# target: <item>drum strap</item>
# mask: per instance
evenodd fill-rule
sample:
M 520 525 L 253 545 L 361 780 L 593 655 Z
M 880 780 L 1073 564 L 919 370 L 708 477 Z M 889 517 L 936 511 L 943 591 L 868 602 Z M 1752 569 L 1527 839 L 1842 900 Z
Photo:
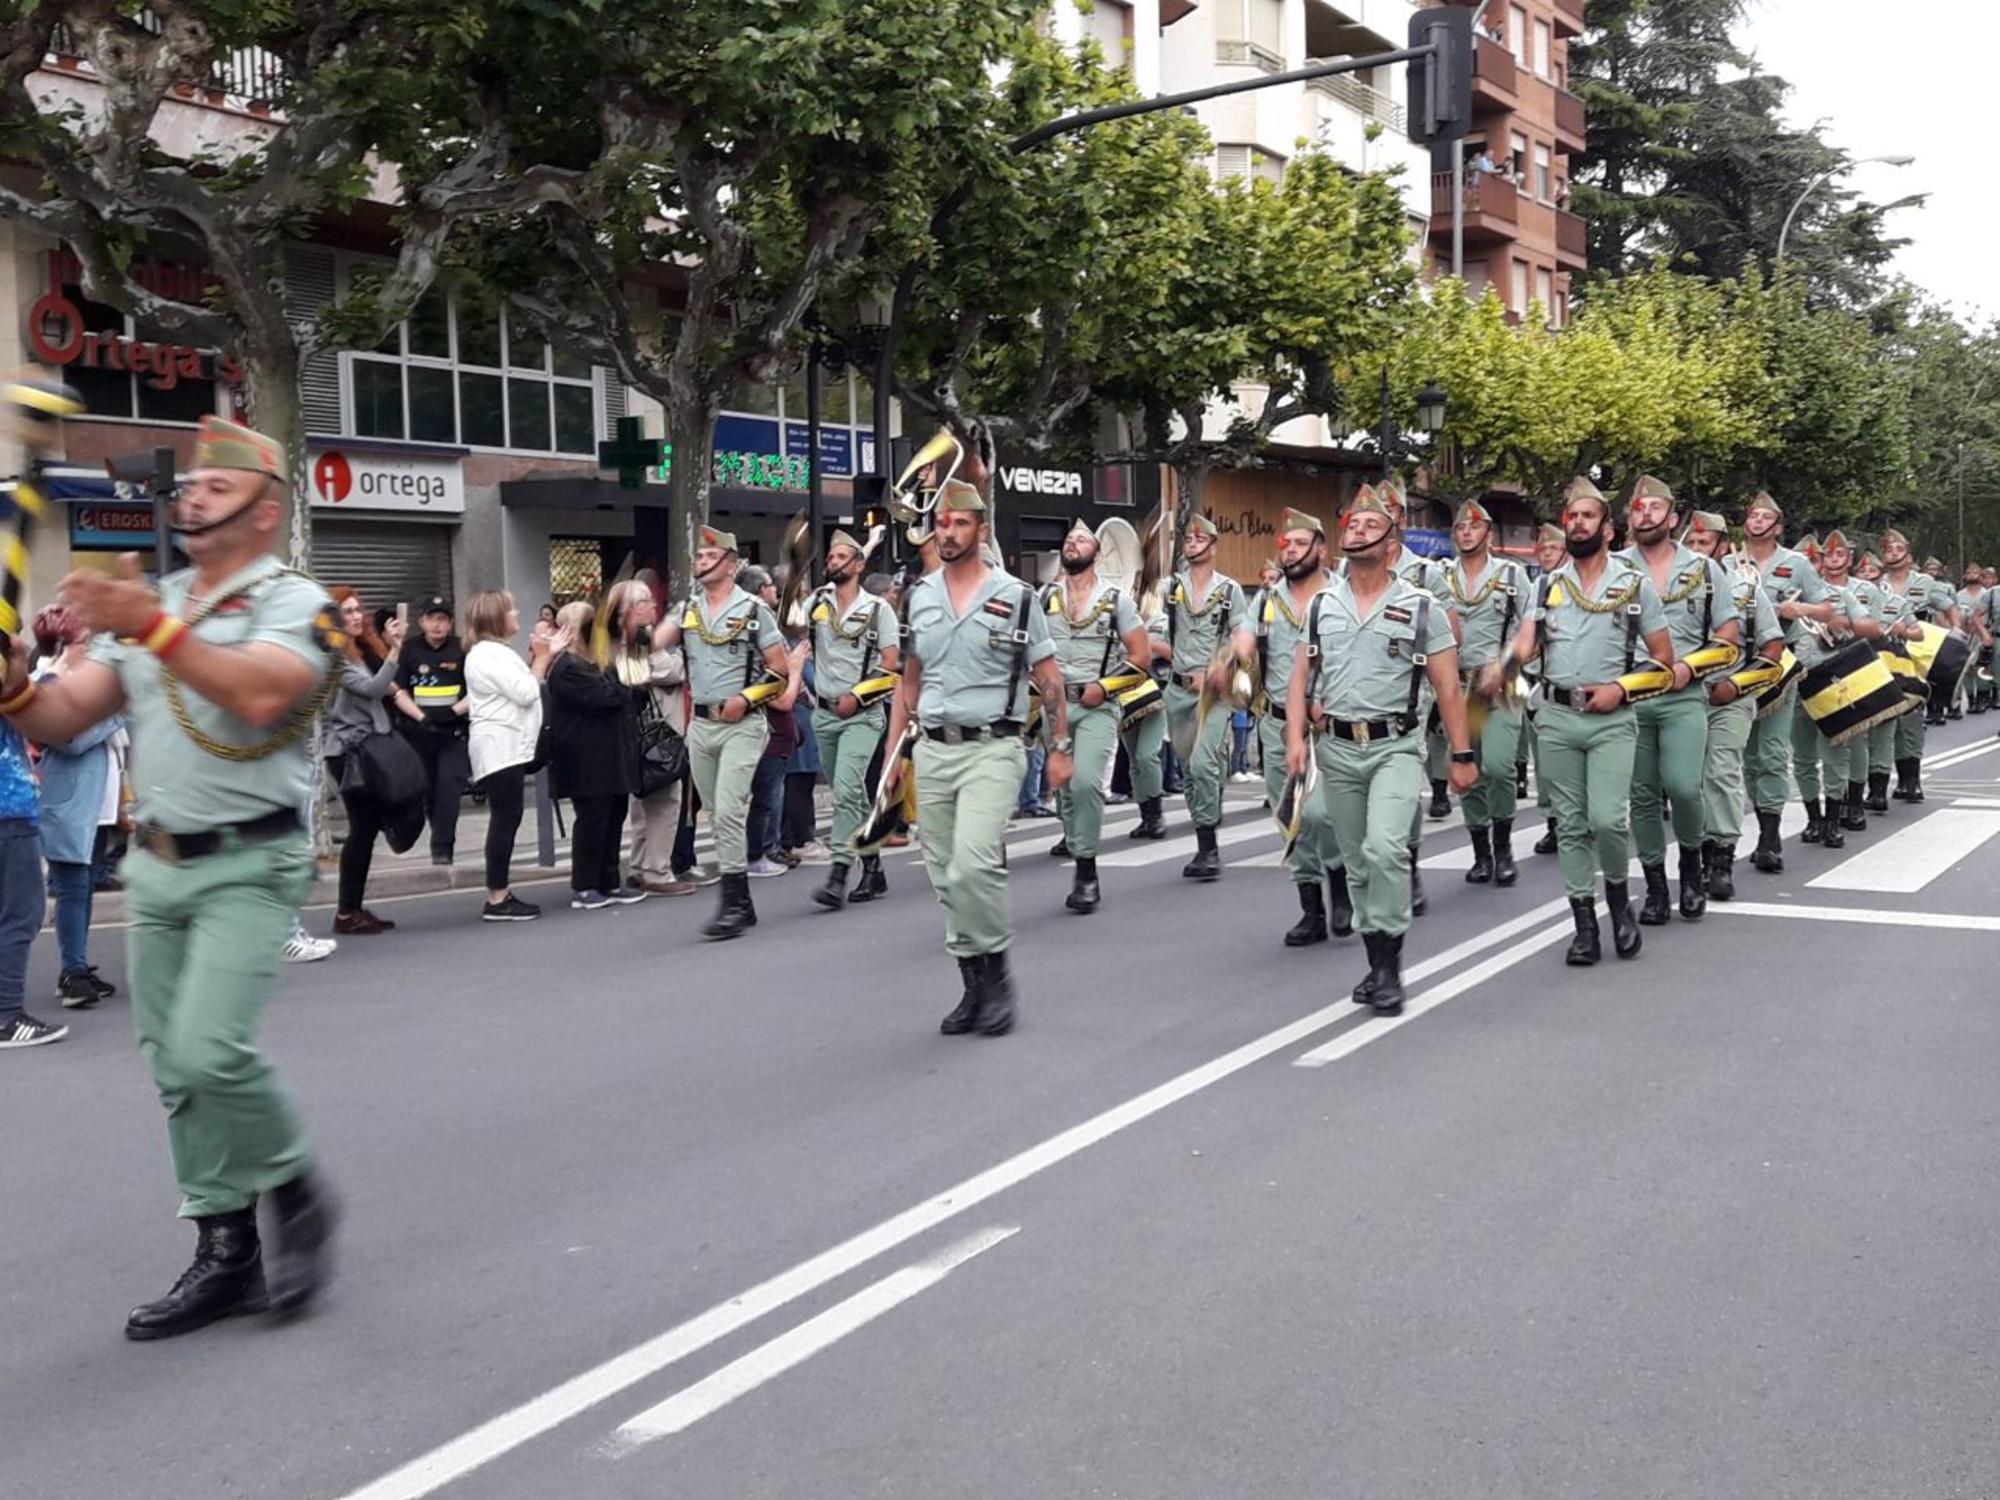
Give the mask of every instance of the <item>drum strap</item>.
M 1500 647 L 1500 652 L 1504 654 L 1511 639 L 1518 602 L 1518 592 L 1514 573 L 1510 565 L 1502 565 L 1507 567 L 1507 576 L 1503 584 L 1506 591 L 1506 602 L 1503 608 L 1503 618 Z
M 1021 584 L 1019 602 L 1012 634 L 1013 650 L 1004 699 L 1004 715 L 1009 717 L 1013 715 L 1016 694 L 1025 665 L 1029 639 L 1027 627 L 1030 611 L 1036 600 L 1035 592 L 1027 584 Z
M 1320 651 L 1318 630 L 1324 594 L 1316 594 L 1309 611 L 1307 630 L 1304 640 L 1309 666 L 1306 698 L 1308 710 L 1315 699 L 1320 669 Z
M 1268 645 L 1269 623 L 1265 615 L 1272 598 L 1272 590 L 1261 587 L 1253 602 L 1252 613 L 1257 644 L 1258 670 L 1257 681 L 1259 688 L 1268 691 Z
M 1629 674 L 1634 670 L 1639 625 L 1640 605 L 1638 599 L 1635 597 L 1626 607 L 1626 645 L 1624 671 Z
M 1538 605 L 1539 623 L 1537 644 L 1538 676 L 1547 681 L 1546 655 L 1549 632 L 1549 614 L 1555 582 L 1553 572 L 1544 575 L 1541 581 Z
M 1099 676 L 1104 677 L 1110 675 L 1114 651 L 1121 643 L 1116 627 L 1116 611 L 1119 600 L 1118 591 L 1114 588 L 1108 592 L 1104 614 L 1108 617 L 1107 636 Z
M 1404 718 L 1413 724 L 1417 718 L 1421 691 L 1425 680 L 1428 657 L 1425 648 L 1428 633 L 1429 615 L 1433 600 L 1429 594 L 1420 595 L 1416 611 L 1412 674 Z

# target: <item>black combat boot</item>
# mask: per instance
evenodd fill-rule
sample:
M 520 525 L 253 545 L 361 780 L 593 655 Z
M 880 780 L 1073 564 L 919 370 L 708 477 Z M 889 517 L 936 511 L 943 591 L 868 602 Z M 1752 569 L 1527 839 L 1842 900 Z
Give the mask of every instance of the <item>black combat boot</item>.
M 1878 814 L 1885 814 L 1890 810 L 1888 792 L 1890 776 L 1888 772 L 1875 772 L 1871 770 L 1868 778 L 1867 811 Z
M 1820 841 L 1823 849 L 1836 850 L 1844 848 L 1845 839 L 1841 829 L 1841 805 L 1838 799 L 1828 798 L 1824 804 Z
M 1517 762 L 1515 779 L 1516 795 L 1517 799 L 1524 800 L 1529 796 L 1529 782 L 1528 767 L 1525 762 Z
M 722 873 L 719 885 L 719 904 L 716 916 L 701 929 L 706 937 L 724 940 L 733 938 L 755 925 L 756 919 L 749 892 L 747 873 Z
M 1365 951 L 1369 961 L 1369 971 L 1356 985 L 1349 996 L 1354 1004 L 1369 1005 L 1380 981 L 1380 947 L 1383 935 L 1363 931 L 1362 936 Z
M 880 854 L 867 854 L 862 857 L 862 874 L 848 899 L 850 903 L 863 903 L 878 899 L 886 895 L 888 889 Z
M 1734 845 L 1710 840 L 1704 846 L 1707 868 L 1707 893 L 1711 900 L 1728 901 L 1733 899 L 1735 892 L 1733 868 L 1735 862 Z
M 1195 830 L 1198 846 L 1196 855 L 1183 869 L 1182 877 L 1204 881 L 1214 881 L 1220 877 L 1220 862 L 1216 838 L 1216 827 L 1212 825 L 1207 827 L 1197 826 Z
M 313 1173 L 301 1172 L 296 1178 L 273 1189 L 268 1196 L 274 1222 L 274 1248 L 268 1264 L 268 1304 L 273 1316 L 284 1317 L 303 1312 L 332 1277 L 331 1243 L 338 1216 L 337 1205 L 322 1181 Z
M 1906 758 L 1895 761 L 1899 782 L 1898 799 L 1915 804 L 1925 801 L 1921 780 L 1921 761 L 1917 758 Z
M 1565 954 L 1565 964 L 1579 967 L 1596 965 L 1601 957 L 1600 932 L 1593 899 L 1589 897 L 1577 898 L 1572 897 L 1570 903 L 1577 933 Z
M 128 1339 L 145 1341 L 167 1338 L 194 1331 L 224 1317 L 264 1311 L 268 1303 L 254 1209 L 243 1209 L 228 1213 L 196 1218 L 197 1248 L 192 1262 L 162 1299 L 133 1309 L 124 1328 Z
M 825 883 L 813 893 L 813 898 L 817 904 L 828 909 L 841 909 L 847 902 L 847 887 L 850 871 L 849 865 L 844 862 L 835 862 L 829 868 Z
M 1052 858 L 1067 859 L 1072 856 L 1065 836 L 1058 839 L 1056 843 L 1049 848 L 1048 853 Z
M 1802 799 L 1807 815 L 1807 823 L 1799 838 L 1802 843 L 1816 844 L 1821 842 L 1825 831 L 1825 824 L 1822 817 L 1820 802 L 1816 799 Z
M 1512 819 L 1494 821 L 1492 828 L 1494 883 L 1501 887 L 1511 887 L 1518 879 L 1518 869 L 1511 847 Z
M 1670 892 L 1664 864 L 1641 864 L 1645 885 L 1645 898 L 1637 920 L 1641 925 L 1654 926 L 1664 925 L 1669 919 Z
M 1100 902 L 1100 889 L 1097 875 L 1095 858 L 1079 856 L 1075 862 L 1072 890 L 1066 899 L 1065 905 L 1070 911 L 1080 914 L 1089 914 L 1097 908 Z
M 1427 908 L 1427 901 L 1418 864 L 1420 849 L 1420 844 L 1410 844 L 1408 850 L 1412 917 L 1422 916 Z
M 1353 934 L 1353 908 L 1345 867 L 1327 871 L 1328 900 L 1327 909 L 1328 926 L 1332 936 L 1344 938 Z
M 1705 914 L 1707 899 L 1703 848 L 1680 846 L 1678 855 L 1679 869 L 1679 913 L 1685 921 L 1699 921 Z
M 1780 812 L 1757 809 L 1756 814 L 1759 826 L 1759 839 L 1751 858 L 1752 865 L 1758 872 L 1769 874 L 1782 873 L 1784 869 L 1780 829 L 1781 817 Z
M 1535 855 L 1550 855 L 1558 852 L 1558 825 L 1556 817 L 1548 817 L 1546 821 L 1546 831 L 1542 838 L 1538 839 L 1533 848 Z
M 1378 937 L 1378 957 L 1376 982 L 1367 1002 L 1377 1015 L 1400 1015 L 1403 1009 L 1404 993 L 1400 965 L 1403 935 L 1384 934 Z
M 1626 959 L 1636 956 L 1640 950 L 1642 942 L 1641 930 L 1631 908 L 1628 884 L 1626 880 L 1608 881 L 1604 885 L 1615 950 L 1619 958 Z
M 981 956 L 977 1007 L 973 1025 L 981 1035 L 998 1037 L 1010 1031 L 1015 1021 L 1015 991 L 1007 963 L 1007 955 L 1004 951 Z
M 1167 837 L 1162 808 L 1162 798 L 1155 797 L 1142 800 L 1140 804 L 1141 817 L 1139 822 L 1127 836 L 1132 839 L 1158 840 Z
M 957 962 L 962 982 L 963 991 L 958 1005 L 940 1021 L 939 1030 L 943 1035 L 961 1035 L 972 1031 L 978 1006 L 982 962 L 976 957 L 959 957 Z
M 1864 786 L 1861 782 L 1850 781 L 1847 785 L 1845 804 L 1841 819 L 1841 826 L 1848 831 L 1866 831 L 1867 825 L 1864 803 Z
M 1467 883 L 1486 884 L 1492 881 L 1495 873 L 1492 854 L 1492 839 L 1489 829 L 1482 828 L 1468 830 L 1473 854 L 1473 863 L 1464 876 Z
M 1430 820 L 1443 820 L 1449 816 L 1450 810 L 1448 781 L 1434 778 L 1430 782 L 1432 796 L 1426 813 Z
M 1328 936 L 1324 898 L 1321 887 L 1316 883 L 1297 885 L 1302 915 L 1300 920 L 1285 932 L 1283 941 L 1286 947 L 1301 947 L 1326 941 Z

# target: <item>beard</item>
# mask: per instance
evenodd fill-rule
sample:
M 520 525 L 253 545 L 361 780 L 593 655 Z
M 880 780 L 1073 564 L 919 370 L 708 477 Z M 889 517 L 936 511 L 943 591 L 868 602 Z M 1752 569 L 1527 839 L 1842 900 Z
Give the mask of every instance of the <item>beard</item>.
M 1597 555 L 1604 547 L 1606 539 L 1604 533 L 1601 529 L 1585 539 L 1573 535 L 1567 536 L 1566 545 L 1569 556 L 1576 558 L 1588 558 Z
M 1343 541 L 1342 548 L 1343 554 L 1351 559 L 1365 561 L 1373 559 L 1385 559 L 1391 534 L 1386 533 L 1381 537 L 1367 543 L 1351 544 Z
M 1073 556 L 1066 553 L 1060 557 L 1060 565 L 1065 573 L 1074 576 L 1091 568 L 1095 560 L 1094 555 Z
M 1306 578 L 1316 572 L 1324 570 L 1324 553 L 1316 549 L 1315 552 L 1295 562 L 1281 563 L 1280 570 L 1286 579 L 1296 582 Z
M 941 536 L 937 540 L 937 549 L 940 560 L 944 562 L 954 562 L 977 552 L 979 543 L 975 540 L 961 544 L 955 541 L 948 541 Z
M 1656 545 L 1667 539 L 1671 531 L 1671 523 L 1662 523 L 1656 527 L 1633 527 L 1633 537 L 1638 544 L 1649 546 Z

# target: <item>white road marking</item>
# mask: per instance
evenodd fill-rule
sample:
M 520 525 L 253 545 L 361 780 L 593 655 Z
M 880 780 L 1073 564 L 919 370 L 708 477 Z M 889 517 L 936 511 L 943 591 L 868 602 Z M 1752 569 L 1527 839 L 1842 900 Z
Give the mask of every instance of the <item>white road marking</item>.
M 1401 1016 L 1374 1019 L 1347 1031 L 1294 1060 L 1294 1066 L 1316 1068 L 1336 1062 L 1515 965 L 1573 932 L 1571 923 L 1558 923 L 1447 979 L 1407 1001 Z M 1357 1014 L 1369 1015 L 1365 1007 L 1356 1007 Z M 1405 983 L 1413 982 L 1415 970 Z
M 1915 910 L 1903 911 L 1821 906 L 1801 906 L 1735 901 L 1728 903 L 1712 903 L 1708 909 L 1710 914 L 1773 917 L 1862 925 L 1889 925 L 1978 932 L 2000 932 L 2000 917 Z
M 1098 861 L 1100 868 L 1126 868 L 1141 867 L 1191 855 L 1196 851 L 1198 841 L 1193 835 L 1187 835 L 1149 843 L 1110 854 L 1100 854 Z M 1266 814 L 1238 823 L 1226 823 L 1218 828 L 1216 837 L 1217 847 L 1226 847 L 1253 839 L 1278 837 L 1276 826 Z
M 1952 806 L 1962 808 L 1977 808 L 2000 809 L 2000 798 L 1969 796 L 1952 798 Z
M 895 1272 L 626 1421 L 615 1431 L 616 1456 L 629 1453 L 649 1442 L 677 1434 L 777 1376 L 793 1368 L 945 1278 L 954 1269 L 1019 1232 L 1019 1226 L 989 1228 L 952 1245 L 937 1255 Z
M 1936 810 L 1845 859 L 1839 865 L 1807 882 L 1808 888 L 1907 893 L 1919 891 L 2000 832 L 2000 812 L 1952 809 Z
M 1934 756 L 1925 758 L 1922 764 L 1923 771 L 1934 772 L 1949 769 L 1963 763 L 2000 749 L 2000 738 L 1987 738 L 1980 741 L 1939 752 Z

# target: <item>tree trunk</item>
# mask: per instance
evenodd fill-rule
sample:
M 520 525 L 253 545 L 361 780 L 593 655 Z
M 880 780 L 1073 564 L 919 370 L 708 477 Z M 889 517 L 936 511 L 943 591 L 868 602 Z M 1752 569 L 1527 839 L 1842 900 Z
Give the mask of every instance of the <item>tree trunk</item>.
M 310 572 L 311 542 L 311 483 L 306 446 L 305 420 L 300 393 L 301 362 L 296 344 L 256 348 L 246 346 L 243 350 L 250 420 L 255 427 L 283 448 L 289 480 L 283 531 L 283 552 L 290 567 Z
M 708 522 L 714 460 L 714 425 L 719 413 L 719 403 L 695 398 L 684 402 L 669 398 L 663 401 L 667 431 L 673 448 L 669 482 L 669 536 L 679 538 L 679 546 L 669 555 L 669 585 L 672 598 L 685 598 L 692 590 L 692 561 L 700 528 Z
M 1212 465 L 1199 456 L 1175 461 L 1172 466 L 1178 488 L 1178 502 L 1175 529 L 1176 538 L 1184 534 L 1191 518 L 1200 511 L 1205 482 Z

